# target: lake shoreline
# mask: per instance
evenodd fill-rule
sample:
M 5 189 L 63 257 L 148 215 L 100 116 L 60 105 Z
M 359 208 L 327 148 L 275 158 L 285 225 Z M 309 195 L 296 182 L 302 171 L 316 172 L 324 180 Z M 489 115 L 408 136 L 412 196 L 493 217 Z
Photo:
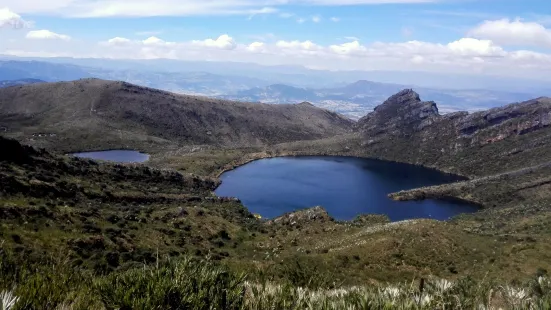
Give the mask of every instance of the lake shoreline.
M 219 185 L 213 192 L 217 197 L 238 197 L 251 213 L 257 213 L 266 218 L 275 218 L 284 213 L 319 205 L 327 209 L 332 217 L 340 221 L 349 221 L 361 214 L 386 214 L 394 221 L 417 218 L 447 220 L 461 213 L 478 212 L 481 207 L 463 199 L 426 199 L 402 203 L 398 203 L 386 194 L 405 189 L 444 184 L 451 184 L 462 181 L 464 177 L 417 165 L 353 156 L 286 154 L 270 154 L 266 152 L 260 152 L 242 158 L 225 167 L 224 171 L 218 173 Z M 262 159 L 283 158 L 285 161 L 270 161 L 265 164 L 247 166 Z M 248 167 L 232 174 L 231 179 L 222 178 L 223 174 L 241 167 Z M 340 208 L 341 204 L 348 207 Z M 235 163 L 245 163 L 240 166 Z
M 267 152 L 261 152 L 249 154 L 254 156 L 251 158 L 247 158 L 229 163 L 223 168 L 216 173 L 215 177 L 218 178 L 225 173 L 236 169 L 247 164 L 258 160 L 274 158 L 289 157 L 336 157 L 360 159 L 374 160 L 389 163 L 405 164 L 413 166 L 420 167 L 436 171 L 440 173 L 463 178 L 463 181 L 468 181 L 473 179 L 473 176 L 470 176 L 445 170 L 432 166 L 411 163 L 403 161 L 397 161 L 365 156 L 349 154 L 348 155 L 334 154 L 322 154 L 298 152 L 287 152 L 274 154 L 270 154 Z

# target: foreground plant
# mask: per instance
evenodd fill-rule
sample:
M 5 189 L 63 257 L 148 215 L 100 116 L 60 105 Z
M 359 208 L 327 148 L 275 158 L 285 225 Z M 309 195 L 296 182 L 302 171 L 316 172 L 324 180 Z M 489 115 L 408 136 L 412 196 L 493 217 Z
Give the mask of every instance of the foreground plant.
M 5 290 L 0 294 L 2 309 L 65 309 L 69 310 L 88 309 L 237 309 L 250 310 L 281 309 L 406 309 L 551 309 L 551 281 L 545 276 L 539 277 L 523 285 L 518 286 L 504 285 L 486 280 L 478 281 L 468 278 L 452 281 L 435 278 L 390 285 L 373 285 L 342 287 L 323 286 L 319 283 L 310 287 L 293 284 L 296 278 L 282 279 L 276 282 L 258 280 L 229 270 L 221 265 L 212 262 L 189 258 L 178 260 L 159 261 L 156 265 L 136 267 L 106 275 L 94 274 L 66 265 L 20 266 L 0 261 L 2 272 L 0 289 L 16 288 L 12 290 Z M 307 284 L 313 281 L 300 281 Z
M 9 310 L 13 308 L 18 301 L 20 297 L 15 296 L 13 292 L 5 290 L 0 293 L 0 299 L 1 305 L 0 309 L 3 310 Z

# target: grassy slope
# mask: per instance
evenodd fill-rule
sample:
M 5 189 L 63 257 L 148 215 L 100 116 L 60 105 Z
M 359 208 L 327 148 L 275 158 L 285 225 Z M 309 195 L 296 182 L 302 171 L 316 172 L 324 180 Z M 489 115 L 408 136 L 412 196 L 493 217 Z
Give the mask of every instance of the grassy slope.
M 522 280 L 550 268 L 550 231 L 546 224 L 550 220 L 547 173 L 548 167 L 537 165 L 547 161 L 547 127 L 540 127 L 521 135 L 509 131 L 529 119 L 504 120 L 497 126 L 483 127 L 471 137 L 459 139 L 464 147 L 449 153 L 433 152 L 425 138 L 441 132 L 444 137 L 432 148 L 450 147 L 460 122 L 444 119 L 422 134 L 404 138 L 400 136 L 368 146 L 363 134 L 347 134 L 325 139 L 293 142 L 247 149 L 221 149 L 210 146 L 192 147 L 171 145 L 154 156 L 149 164 L 201 175 L 217 176 L 221 171 L 254 159 L 279 155 L 342 155 L 374 157 L 434 166 L 468 175 L 488 175 L 533 165 L 531 172 L 509 174 L 437 188 L 435 196 L 453 196 L 476 201 L 489 208 L 473 215 L 465 215 L 448 222 L 422 220 L 389 225 L 382 220 L 337 223 L 321 215 L 319 220 L 309 220 L 298 225 L 257 222 L 239 203 L 231 201 L 211 201 L 209 197 L 214 184 L 206 178 L 183 176 L 184 183 L 173 182 L 174 173 L 145 168 L 139 165 L 133 168 L 92 163 L 87 161 L 54 157 L 44 153 L 34 154 L 39 162 L 46 161 L 35 174 L 27 163 L 2 163 L 0 176 L 18 176 L 14 192 L 4 191 L 0 200 L 3 205 L 3 249 L 17 253 L 15 257 L 44 257 L 44 252 L 69 254 L 72 265 L 102 273 L 128 269 L 137 263 L 154 262 L 158 250 L 161 256 L 206 255 L 222 260 L 234 270 L 246 270 L 254 280 L 288 280 L 297 285 L 312 284 L 304 278 L 313 278 L 322 285 L 392 282 L 432 275 L 448 278 L 471 276 L 478 279 Z M 79 189 L 77 197 L 59 198 L 72 184 Z M 508 133 L 504 139 L 491 140 L 502 133 Z M 423 195 L 431 196 L 431 191 L 422 191 Z M 33 198 L 23 193 L 36 192 Z M 297 269 L 307 274 L 297 276 Z M 294 264 L 302 261 L 300 269 Z M 486 165 L 484 159 L 491 159 Z
M 239 202 L 213 199 L 211 192 L 216 185 L 215 181 L 174 172 L 157 170 L 140 165 L 125 166 L 121 165 L 99 164 L 86 160 L 53 156 L 46 153 L 35 153 L 25 162 L 2 161 L 0 173 L 4 184 L 1 201 L 3 223 L 1 229 L 5 247 L 25 257 L 41 257 L 46 253 L 63 253 L 71 259 L 71 263 L 101 272 L 130 267 L 137 263 L 152 262 L 158 253 L 163 256 L 197 255 L 203 257 L 208 255 L 225 261 L 238 270 L 256 270 L 251 267 L 262 267 L 258 276 L 282 277 L 281 269 L 299 257 L 321 267 L 324 275 L 346 284 L 397 280 L 431 274 L 449 278 L 468 275 L 483 277 L 482 269 L 491 276 L 504 279 L 522 279 L 541 268 L 551 268 L 546 262 L 548 234 L 542 231 L 535 241 L 512 238 L 499 241 L 486 233 L 480 234 L 472 228 L 478 220 L 473 216 L 457 222 L 415 221 L 407 222 L 402 225 L 386 224 L 384 219 L 350 222 L 334 222 L 323 212 L 319 212 L 318 220 L 307 220 L 297 225 L 286 223 L 264 223 L 254 219 Z M 516 244 L 527 244 L 529 258 L 517 263 L 511 263 L 510 256 Z M 203 166 L 200 170 L 216 171 L 213 167 Z M 31 150 L 23 148 L 23 155 Z M 218 158 L 222 164 L 226 158 Z M 508 227 L 506 222 L 500 229 Z
M 4 88 L 0 89 L 0 128 L 6 128 L 6 134 L 33 145 L 64 151 L 76 151 L 112 148 L 134 148 L 146 151 L 193 145 L 201 146 L 212 145 L 219 147 L 231 147 L 255 146 L 292 141 L 325 138 L 351 130 L 353 122 L 334 113 L 317 108 L 307 103 L 274 105 L 234 102 L 200 97 L 180 95 L 121 82 L 87 79 L 72 82 L 50 83 Z

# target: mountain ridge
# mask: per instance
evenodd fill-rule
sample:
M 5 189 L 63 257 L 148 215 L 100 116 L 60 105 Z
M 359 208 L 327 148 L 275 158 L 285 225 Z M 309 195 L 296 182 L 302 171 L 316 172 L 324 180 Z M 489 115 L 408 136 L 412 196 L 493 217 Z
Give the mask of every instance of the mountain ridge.
M 520 93 L 483 90 L 461 90 L 439 89 L 387 83 L 383 83 L 365 80 L 358 81 L 339 87 L 313 88 L 304 88 L 281 84 L 274 84 L 263 87 L 258 87 L 237 91 L 231 94 L 221 95 L 217 97 L 235 100 L 271 103 L 292 103 L 304 101 L 309 101 L 320 107 L 335 111 L 354 119 L 358 119 L 364 116 L 388 98 L 403 89 L 411 88 L 422 94 L 424 98 L 434 101 L 439 102 L 442 111 L 448 113 L 466 110 L 473 112 L 505 104 L 532 99 L 533 95 Z
M 76 148 L 90 149 L 115 144 L 123 144 L 130 147 L 140 145 L 142 141 L 155 145 L 170 144 L 201 144 L 236 147 L 257 146 L 276 143 L 323 138 L 347 132 L 352 129 L 353 122 L 333 112 L 303 104 L 271 105 L 228 101 L 196 96 L 182 95 L 123 82 L 94 79 L 82 79 L 76 81 L 28 85 L 15 88 L 0 88 L 0 125 L 4 130 L 39 146 L 57 145 L 44 141 L 30 140 L 32 133 L 47 133 L 55 136 L 50 140 L 63 141 L 64 150 Z

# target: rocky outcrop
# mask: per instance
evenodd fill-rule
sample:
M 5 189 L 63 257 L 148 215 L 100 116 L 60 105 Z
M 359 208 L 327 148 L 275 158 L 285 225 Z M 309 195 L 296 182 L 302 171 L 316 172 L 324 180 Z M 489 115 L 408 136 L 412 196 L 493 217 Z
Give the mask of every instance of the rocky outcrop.
M 462 135 L 467 136 L 471 136 L 484 129 L 494 127 L 509 122 L 507 129 L 503 132 L 507 135 L 516 134 L 525 134 L 532 131 L 549 126 L 551 123 L 551 100 L 547 98 L 540 98 L 518 104 L 512 104 L 504 107 L 494 108 L 487 111 L 479 112 L 462 117 L 458 125 L 458 132 Z
M 306 224 L 313 222 L 326 222 L 334 220 L 330 217 L 325 209 L 319 206 L 315 207 L 288 213 L 267 222 L 268 225 L 272 225 L 276 224 L 281 225 L 288 225 L 292 226 Z
M 408 135 L 415 131 L 421 130 L 425 127 L 433 124 L 433 119 L 439 116 L 438 108 L 434 102 L 422 102 L 418 94 L 411 89 L 406 89 L 392 96 L 382 104 L 375 108 L 374 111 L 358 121 L 356 127 L 368 136 L 372 137 L 383 134 L 398 135 Z
M 356 152 L 358 155 L 423 165 L 437 168 L 446 171 L 475 177 L 495 174 L 536 165 L 551 160 L 551 146 L 548 142 L 551 136 L 551 99 L 545 97 L 474 113 L 460 112 L 440 116 L 435 102 L 423 102 L 417 93 L 410 89 L 406 89 L 391 97 L 356 124 L 356 129 L 362 137 L 362 147 Z

